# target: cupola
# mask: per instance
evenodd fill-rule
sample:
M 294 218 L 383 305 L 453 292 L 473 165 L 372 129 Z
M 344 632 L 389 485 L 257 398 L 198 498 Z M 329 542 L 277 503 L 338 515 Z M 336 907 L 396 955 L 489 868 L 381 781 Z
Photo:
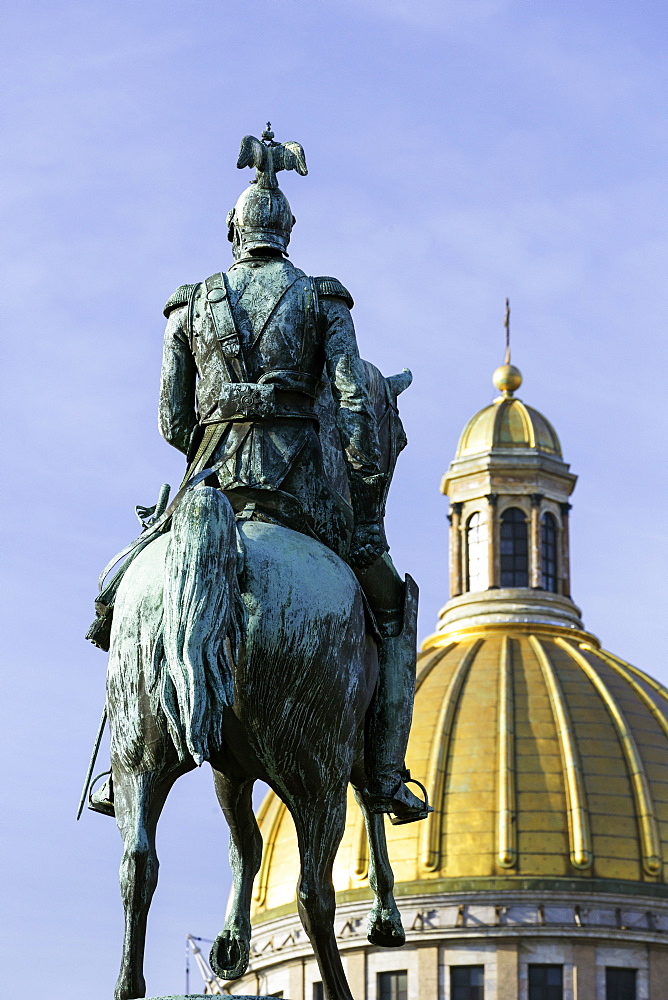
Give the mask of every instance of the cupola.
M 493 373 L 493 384 L 501 394 L 469 420 L 460 438 L 456 453 L 440 486 L 450 501 L 450 600 L 441 613 L 439 625 L 451 629 L 458 620 L 464 628 L 472 617 L 484 616 L 487 622 L 515 620 L 540 621 L 582 629 L 580 613 L 570 596 L 568 513 L 570 509 L 569 498 L 577 481 L 564 460 L 557 432 L 542 414 L 515 396 L 523 381 L 519 369 L 510 364 L 509 350 L 504 364 Z

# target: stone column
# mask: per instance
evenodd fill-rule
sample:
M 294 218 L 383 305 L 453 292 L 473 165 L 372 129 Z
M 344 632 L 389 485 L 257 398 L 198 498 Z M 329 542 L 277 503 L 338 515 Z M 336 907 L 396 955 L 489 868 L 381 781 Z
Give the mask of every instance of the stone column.
M 463 554 L 461 520 L 461 515 L 463 503 L 457 502 L 452 504 L 448 517 L 450 524 L 449 555 L 450 591 L 451 598 L 461 595 L 463 591 Z
M 291 964 L 288 968 L 288 989 L 287 996 L 292 1000 L 308 1000 L 305 996 L 304 960 L 302 959 Z
M 439 1000 L 439 946 L 426 946 L 417 948 L 418 997 L 431 1000 Z
M 562 516 L 562 522 L 560 556 L 560 565 L 559 569 L 561 582 L 561 593 L 567 597 L 571 597 L 570 578 L 569 534 L 569 513 L 571 506 L 568 502 L 560 504 L 560 508 Z
M 535 589 L 542 589 L 542 544 L 540 507 L 544 498 L 542 494 L 535 493 L 530 495 L 531 509 L 530 513 L 529 540 L 530 575 L 529 582 L 530 586 Z
M 594 944 L 582 942 L 573 944 L 573 968 L 574 990 L 574 1000 L 591 1000 L 596 997 L 596 949 Z
M 652 1000 L 668 1000 L 668 950 L 656 945 L 649 945 L 649 995 Z
M 367 996 L 366 973 L 366 950 L 354 950 L 356 951 L 345 952 L 345 971 L 350 990 L 356 1000 L 366 1000 Z
M 498 589 L 500 580 L 500 570 L 499 547 L 497 540 L 498 532 L 496 511 L 498 499 L 498 494 L 493 493 L 486 496 L 488 503 L 487 519 L 488 537 L 488 589 Z
M 516 1000 L 519 994 L 518 945 L 516 941 L 499 941 L 496 948 L 497 971 L 497 985 L 496 1000 Z

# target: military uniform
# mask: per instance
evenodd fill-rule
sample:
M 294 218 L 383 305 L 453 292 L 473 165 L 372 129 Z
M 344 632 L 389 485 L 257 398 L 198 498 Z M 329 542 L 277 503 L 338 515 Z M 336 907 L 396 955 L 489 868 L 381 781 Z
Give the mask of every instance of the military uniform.
M 252 496 L 261 507 L 263 491 L 284 493 L 298 500 L 313 531 L 338 553 L 345 556 L 352 527 L 350 511 L 324 475 L 314 402 L 327 377 L 336 403 L 336 422 L 349 471 L 367 477 L 379 474 L 378 434 L 367 386 L 366 370 L 360 359 L 351 315 L 352 297 L 338 280 L 327 277 L 310 278 L 284 258 L 248 259 L 235 263 L 226 274 L 215 275 L 198 285 L 182 285 L 164 306 L 168 321 L 165 335 L 159 411 L 160 430 L 167 441 L 185 453 L 192 452 L 200 427 L 215 424 L 222 425 L 220 438 L 208 464 L 215 466 L 220 486 L 238 508 Z M 227 296 L 230 309 L 216 316 L 215 307 L 221 296 Z

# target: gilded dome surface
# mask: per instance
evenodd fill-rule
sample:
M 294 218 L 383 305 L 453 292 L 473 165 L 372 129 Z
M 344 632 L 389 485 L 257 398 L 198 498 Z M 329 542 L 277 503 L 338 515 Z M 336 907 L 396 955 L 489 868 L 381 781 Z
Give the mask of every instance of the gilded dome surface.
M 508 394 L 498 398 L 490 405 L 482 409 L 471 418 L 461 434 L 455 458 L 461 458 L 502 449 L 532 449 L 561 458 L 562 454 L 560 442 L 556 432 L 548 420 L 538 411 Z
M 503 394 L 468 421 L 442 488 L 450 500 L 450 599 L 440 614 L 438 632 L 425 641 L 418 662 L 413 724 L 405 762 L 414 776 L 425 783 L 434 811 L 426 821 L 385 828 L 397 895 L 416 896 L 453 892 L 518 890 L 630 894 L 668 898 L 668 690 L 643 672 L 601 648 L 598 639 L 586 630 L 571 598 L 568 500 L 576 480 L 563 460 L 558 435 L 543 415 L 512 396 L 522 379 L 507 354 L 506 363 L 495 372 L 495 384 Z M 268 794 L 257 817 L 266 847 L 254 889 L 253 918 L 260 921 L 294 908 L 299 852 L 291 816 L 275 794 Z M 362 817 L 351 792 L 346 829 L 332 874 L 340 903 L 368 895 L 368 849 Z
M 414 774 L 425 781 L 435 812 L 426 822 L 387 828 L 388 844 L 396 881 L 413 893 L 478 886 L 567 884 L 593 888 L 605 881 L 637 883 L 636 891 L 668 881 L 668 691 L 641 671 L 603 650 L 591 634 L 548 626 L 518 624 L 473 628 L 465 635 L 434 637 L 420 656 L 413 727 L 406 761 Z M 259 821 L 265 843 L 264 861 L 255 886 L 254 917 L 294 904 L 298 852 L 292 819 L 272 792 L 261 807 Z M 334 880 L 338 892 L 367 888 L 367 850 L 362 818 L 351 794 L 346 831 L 335 863 Z

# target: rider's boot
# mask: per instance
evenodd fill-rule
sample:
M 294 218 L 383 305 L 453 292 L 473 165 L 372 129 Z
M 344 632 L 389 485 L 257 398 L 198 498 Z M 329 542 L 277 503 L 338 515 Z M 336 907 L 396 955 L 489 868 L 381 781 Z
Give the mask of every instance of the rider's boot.
M 381 635 L 379 650 L 379 677 L 375 694 L 367 715 L 365 739 L 365 764 L 368 784 L 364 799 L 373 813 L 389 813 L 392 823 L 403 824 L 426 818 L 430 810 L 424 787 L 417 782 L 424 794 L 424 800 L 413 794 L 405 783 L 414 781 L 405 766 L 405 755 L 411 725 L 415 683 L 418 589 L 415 582 L 409 575 L 402 584 L 387 554 L 362 575 Z M 385 597 L 381 605 L 375 600 L 381 593 Z M 393 590 L 396 600 L 387 601 Z
M 88 808 L 103 814 L 111 816 L 115 816 L 113 785 L 113 780 L 110 772 L 104 783 L 98 788 L 91 791 L 89 795 Z

